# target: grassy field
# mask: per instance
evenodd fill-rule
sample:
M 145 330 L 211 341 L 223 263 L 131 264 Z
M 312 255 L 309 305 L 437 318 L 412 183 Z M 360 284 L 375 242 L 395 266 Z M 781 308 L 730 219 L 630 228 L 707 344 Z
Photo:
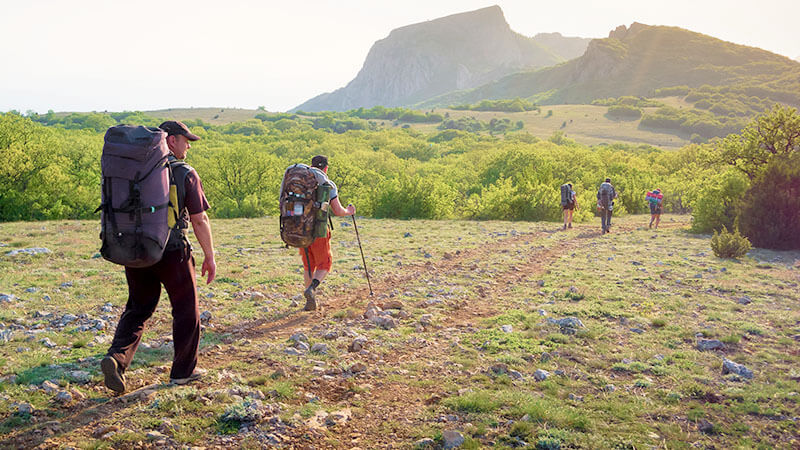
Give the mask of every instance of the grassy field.
M 438 448 L 463 440 L 462 448 L 798 448 L 800 444 L 800 293 L 800 254 L 756 250 L 740 261 L 714 258 L 707 236 L 689 235 L 687 216 L 664 216 L 661 230 L 647 230 L 648 215 L 618 218 L 611 234 L 600 236 L 598 220 L 563 231 L 554 223 L 358 220 L 374 294 L 370 296 L 353 227 L 343 219 L 334 221 L 334 270 L 322 286 L 322 311 L 300 312 L 301 268 L 296 250 L 282 248 L 275 218 L 213 221 L 219 268 L 217 281 L 200 287 L 204 324 L 199 365 L 209 370 L 204 381 L 181 387 L 167 385 L 171 351 L 171 316 L 166 298 L 147 325 L 142 347 L 126 376 L 130 393 L 116 397 L 103 386 L 99 366 L 127 297 L 123 270 L 98 257 L 98 222 L 0 223 L 0 448 L 132 448 L 149 447 L 264 448 Z M 753 373 L 723 374 L 724 359 L 746 366 Z M 48 253 L 11 255 L 14 249 L 47 247 Z
M 640 120 L 616 120 L 606 116 L 607 107 L 587 105 L 553 105 L 543 106 L 540 112 L 534 111 L 517 113 L 497 112 L 461 111 L 446 109 L 435 109 L 437 113 L 447 114 L 454 119 L 465 116 L 488 122 L 494 118 L 499 119 L 507 118 L 515 123 L 521 120 L 524 124 L 523 130 L 544 139 L 561 130 L 569 138 L 586 145 L 609 143 L 647 144 L 663 148 L 678 148 L 689 143 L 688 139 L 671 134 L 638 128 Z M 187 119 L 200 119 L 211 124 L 223 124 L 250 119 L 263 111 L 231 108 L 193 108 L 150 111 L 144 113 L 157 117 Z M 692 107 L 680 99 L 676 98 L 658 99 L 673 107 Z M 426 132 L 436 132 L 437 124 L 409 124 L 412 128 Z M 384 127 L 402 126 L 391 121 L 374 121 Z M 654 110 L 658 108 L 644 108 L 645 111 Z M 552 111 L 552 115 L 548 115 L 548 111 Z

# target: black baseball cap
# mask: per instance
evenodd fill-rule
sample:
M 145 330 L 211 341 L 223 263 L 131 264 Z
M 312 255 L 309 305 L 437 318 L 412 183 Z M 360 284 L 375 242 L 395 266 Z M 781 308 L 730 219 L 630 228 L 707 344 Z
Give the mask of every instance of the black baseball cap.
M 200 139 L 200 137 L 191 133 L 186 125 L 179 121 L 165 121 L 158 127 L 163 131 L 167 132 L 168 136 L 177 135 L 181 135 L 185 136 L 188 140 L 192 141 L 196 141 Z
M 328 158 L 322 155 L 318 155 L 313 157 L 311 162 L 311 166 L 314 167 L 322 169 L 328 166 Z

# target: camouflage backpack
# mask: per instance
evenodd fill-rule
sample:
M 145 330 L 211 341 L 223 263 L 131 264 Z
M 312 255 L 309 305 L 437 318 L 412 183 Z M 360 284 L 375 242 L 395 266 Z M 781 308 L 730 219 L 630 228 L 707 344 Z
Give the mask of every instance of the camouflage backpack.
M 319 183 L 312 168 L 304 164 L 293 164 L 286 169 L 281 187 L 280 198 L 280 232 L 282 240 L 289 246 L 301 248 L 308 248 L 317 237 L 326 237 L 328 232 L 329 214 L 329 199 L 331 186 L 327 183 Z

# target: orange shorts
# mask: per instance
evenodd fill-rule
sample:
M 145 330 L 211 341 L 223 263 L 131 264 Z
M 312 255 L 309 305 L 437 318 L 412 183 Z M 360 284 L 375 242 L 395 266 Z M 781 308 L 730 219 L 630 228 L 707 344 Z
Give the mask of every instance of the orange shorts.
M 332 256 L 330 246 L 330 232 L 326 238 L 317 238 L 308 249 L 308 254 L 312 273 L 317 270 L 323 270 L 330 271 L 332 266 Z M 309 262 L 306 257 L 306 249 L 300 248 L 299 250 L 303 263 L 305 271 L 309 272 Z

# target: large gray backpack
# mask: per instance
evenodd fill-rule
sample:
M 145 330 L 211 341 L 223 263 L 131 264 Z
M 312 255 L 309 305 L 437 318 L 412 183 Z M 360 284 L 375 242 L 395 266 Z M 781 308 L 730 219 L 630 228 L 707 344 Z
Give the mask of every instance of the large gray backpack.
M 613 207 L 614 193 L 615 192 L 613 186 L 607 182 L 603 182 L 600 186 L 598 193 L 598 203 L 603 207 L 607 209 L 611 209 Z
M 170 220 L 170 172 L 167 160 L 169 152 L 166 142 L 166 133 L 157 128 L 140 126 L 119 125 L 109 128 L 105 135 L 101 159 L 102 179 L 102 202 L 96 211 L 102 211 L 100 237 L 102 241 L 100 253 L 106 260 L 129 267 L 137 268 L 151 266 L 162 258 L 174 219 Z

